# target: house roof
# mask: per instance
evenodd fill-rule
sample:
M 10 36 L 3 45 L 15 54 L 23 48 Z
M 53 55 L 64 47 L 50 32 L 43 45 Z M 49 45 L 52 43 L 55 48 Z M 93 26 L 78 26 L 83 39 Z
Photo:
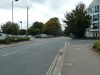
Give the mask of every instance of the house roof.
M 93 0 L 89 7 L 91 7 L 96 5 L 100 5 L 100 0 Z

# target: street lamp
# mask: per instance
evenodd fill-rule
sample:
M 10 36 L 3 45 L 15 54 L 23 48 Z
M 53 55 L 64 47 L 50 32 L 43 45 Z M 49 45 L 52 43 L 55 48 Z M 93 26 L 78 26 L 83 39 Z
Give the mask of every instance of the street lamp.
M 13 9 L 14 1 L 12 1 L 12 36 L 13 34 Z M 13 39 L 14 41 L 14 37 L 13 35 Z M 19 0 L 14 0 L 17 1 Z
M 12 25 L 13 23 L 13 9 L 14 1 L 12 1 Z M 19 0 L 14 0 L 17 1 Z
M 20 33 L 22 37 L 22 21 L 19 21 L 21 25 L 20 28 Z
M 22 21 L 19 21 L 21 25 L 20 28 L 21 30 L 22 28 Z
M 28 31 L 28 19 L 29 21 L 28 16 L 29 16 L 28 13 L 29 7 L 27 5 L 27 38 L 29 34 Z

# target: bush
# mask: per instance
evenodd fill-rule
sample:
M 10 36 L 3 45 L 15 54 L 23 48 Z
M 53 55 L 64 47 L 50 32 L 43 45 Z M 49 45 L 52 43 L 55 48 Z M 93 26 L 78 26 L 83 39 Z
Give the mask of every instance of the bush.
M 14 37 L 14 41 L 16 42 L 23 41 L 29 41 L 31 39 L 28 37 Z
M 6 44 L 10 44 L 11 42 L 10 38 L 6 38 L 5 41 Z
M 29 41 L 31 39 L 29 37 L 25 36 L 11 36 L 10 39 L 12 42 L 16 42 L 23 41 Z
M 95 42 L 93 46 L 93 48 L 99 51 L 100 51 L 100 40 L 99 40 Z
M 30 39 L 30 37 L 24 36 L 19 36 L 11 35 L 13 36 L 8 36 L 0 40 L 1 45 L 2 43 L 7 44 L 9 44 L 13 42 L 14 42 L 27 41 L 31 40 Z

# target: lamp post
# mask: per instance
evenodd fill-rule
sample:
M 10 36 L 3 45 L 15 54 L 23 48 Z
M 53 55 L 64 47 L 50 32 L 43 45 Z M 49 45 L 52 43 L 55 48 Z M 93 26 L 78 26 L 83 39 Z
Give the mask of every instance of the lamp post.
M 28 31 L 28 19 L 29 21 L 28 16 L 29 16 L 28 13 L 29 7 L 27 5 L 27 38 L 29 34 Z
M 14 1 L 12 1 L 12 36 L 13 34 L 13 11 Z M 14 37 L 13 35 L 13 39 L 14 41 Z M 19 0 L 14 0 L 17 1 Z
M 19 21 L 21 25 L 20 26 L 20 33 L 22 37 L 22 21 Z
M 22 21 L 19 21 L 21 25 L 20 28 L 21 30 L 22 28 Z
M 12 2 L 12 25 L 13 23 L 13 0 Z
M 14 1 L 12 1 L 12 24 L 13 22 L 13 11 Z M 17 1 L 19 0 L 14 0 Z

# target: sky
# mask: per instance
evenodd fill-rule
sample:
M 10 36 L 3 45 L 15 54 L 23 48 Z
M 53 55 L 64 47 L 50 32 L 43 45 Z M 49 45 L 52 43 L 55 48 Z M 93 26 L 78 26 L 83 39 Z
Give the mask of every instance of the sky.
M 75 7 L 79 2 L 83 2 L 88 8 L 89 4 L 93 1 L 91 0 L 20 0 L 16 2 L 15 0 L 4 0 L 0 0 L 0 26 L 6 22 L 11 21 L 12 21 L 12 1 L 14 2 L 13 10 L 14 14 L 13 15 L 14 15 L 14 19 L 13 21 L 19 24 L 20 27 L 20 22 L 18 21 L 22 21 L 22 27 L 24 30 L 27 26 L 26 27 L 27 23 L 27 5 L 29 8 L 29 27 L 36 21 L 42 22 L 45 23 L 51 18 L 54 17 L 58 17 L 61 23 L 62 23 L 62 27 L 64 30 L 64 24 L 63 26 L 62 20 L 64 19 L 64 15 L 66 12 L 66 11 L 68 12 L 75 8 Z

